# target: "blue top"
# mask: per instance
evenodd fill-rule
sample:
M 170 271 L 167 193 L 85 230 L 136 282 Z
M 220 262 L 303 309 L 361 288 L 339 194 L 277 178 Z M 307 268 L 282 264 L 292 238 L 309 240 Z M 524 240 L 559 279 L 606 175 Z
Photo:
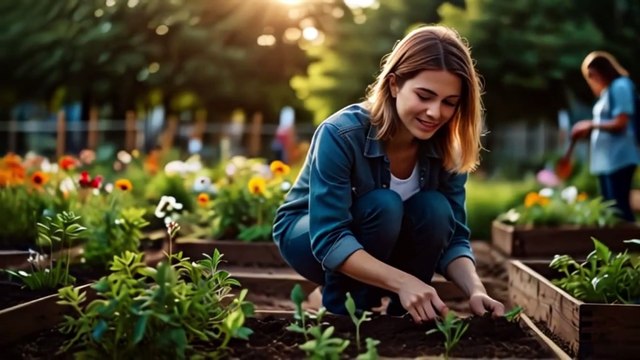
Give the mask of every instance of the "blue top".
M 302 170 L 287 196 L 283 205 L 278 209 L 274 224 L 273 237 L 276 244 L 300 216 L 309 214 L 311 247 L 314 255 L 322 265 L 323 269 L 335 270 L 354 252 L 363 248 L 354 235 L 350 228 L 353 219 L 350 210 L 353 200 L 375 189 L 390 188 L 390 166 L 381 141 L 376 140 L 377 128 L 371 126 L 369 112 L 360 105 L 350 105 L 331 116 L 320 125 L 315 132 Z M 435 268 L 441 275 L 452 260 L 464 256 L 474 260 L 469 240 L 470 231 L 466 224 L 465 193 L 466 173 L 457 174 L 446 171 L 442 165 L 442 154 L 432 139 L 421 142 L 419 150 L 419 183 L 421 190 L 438 190 L 449 200 L 456 222 L 456 226 L 451 240 Z
M 625 113 L 630 117 L 626 129 L 622 132 L 613 132 L 594 129 L 591 134 L 590 173 L 596 175 L 606 175 L 627 166 L 640 163 L 640 157 L 636 146 L 633 126 L 634 100 L 635 89 L 632 81 L 627 77 L 622 76 L 615 79 L 601 94 L 593 109 L 593 124 L 601 124 L 613 121 L 619 115 Z M 613 104 L 609 104 L 609 91 L 612 99 Z

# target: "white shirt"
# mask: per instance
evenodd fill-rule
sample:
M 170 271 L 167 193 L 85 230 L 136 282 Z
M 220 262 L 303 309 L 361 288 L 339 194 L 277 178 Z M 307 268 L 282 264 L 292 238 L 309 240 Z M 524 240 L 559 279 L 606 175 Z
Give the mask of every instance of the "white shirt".
M 417 163 L 410 176 L 406 179 L 400 179 L 391 174 L 390 189 L 398 193 L 403 201 L 407 200 L 409 198 L 415 194 L 420 191 L 418 177 L 419 179 L 418 165 L 417 167 Z

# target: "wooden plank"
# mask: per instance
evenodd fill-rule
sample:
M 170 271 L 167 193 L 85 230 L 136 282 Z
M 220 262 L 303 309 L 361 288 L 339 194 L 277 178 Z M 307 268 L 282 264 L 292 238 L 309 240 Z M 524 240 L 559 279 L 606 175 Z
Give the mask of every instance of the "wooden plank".
M 525 228 L 505 224 L 496 220 L 492 224 L 492 245 L 505 255 L 514 258 L 537 258 L 550 259 L 556 254 L 564 254 L 584 259 L 593 249 L 592 237 L 597 238 L 612 250 L 617 252 L 624 251 L 628 246 L 622 240 L 640 238 L 640 226 L 633 224 L 628 224 L 607 228 L 585 227 L 547 227 Z
M 288 267 L 288 265 L 283 259 L 276 245 L 272 242 L 263 242 L 249 243 L 238 240 L 205 240 L 189 238 L 180 238 L 176 240 L 174 251 L 182 251 L 184 255 L 189 257 L 194 260 L 201 259 L 203 253 L 211 255 L 216 248 L 224 255 L 223 259 L 227 265 L 234 266 L 271 267 Z

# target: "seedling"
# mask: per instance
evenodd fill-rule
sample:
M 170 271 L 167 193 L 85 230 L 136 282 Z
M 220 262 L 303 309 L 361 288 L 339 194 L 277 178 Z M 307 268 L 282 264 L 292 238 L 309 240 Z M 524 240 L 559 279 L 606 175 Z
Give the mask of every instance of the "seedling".
M 367 338 L 366 341 L 366 345 L 367 351 L 364 353 L 357 356 L 356 360 L 375 360 L 379 359 L 379 355 L 377 351 L 377 345 L 381 342 L 379 341 L 371 338 Z
M 360 318 L 357 317 L 356 312 L 356 307 L 355 302 L 351 295 L 347 292 L 346 296 L 347 298 L 345 305 L 347 311 L 351 319 L 356 327 L 356 344 L 359 353 L 360 351 L 360 326 L 363 322 L 371 320 L 370 316 L 372 313 L 368 311 L 362 311 Z
M 516 321 L 519 317 L 523 310 L 522 306 L 517 306 L 505 313 L 504 316 L 505 317 L 507 321 L 512 322 Z
M 448 358 L 451 350 L 457 345 L 463 334 L 467 331 L 469 324 L 458 318 L 453 311 L 449 311 L 445 317 L 441 320 L 437 320 L 436 323 L 437 329 L 431 329 L 425 333 L 428 335 L 435 333 L 439 331 L 445 336 L 445 358 Z

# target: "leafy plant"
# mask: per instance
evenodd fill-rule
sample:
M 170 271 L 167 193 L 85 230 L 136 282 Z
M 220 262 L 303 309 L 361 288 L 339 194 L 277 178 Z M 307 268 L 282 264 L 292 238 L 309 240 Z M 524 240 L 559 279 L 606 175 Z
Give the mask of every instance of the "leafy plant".
M 342 352 L 346 349 L 349 344 L 348 340 L 341 339 L 333 336 L 335 328 L 330 326 L 323 330 L 322 325 L 322 319 L 326 312 L 326 308 L 320 308 L 315 315 L 310 314 L 303 310 L 302 305 L 304 298 L 301 286 L 296 284 L 291 293 L 291 298 L 295 306 L 294 318 L 298 321 L 288 326 L 287 330 L 294 332 L 303 334 L 305 338 L 306 342 L 298 347 L 305 351 L 311 359 L 339 359 Z M 306 322 L 307 317 L 315 320 L 315 325 L 307 327 Z
M 371 338 L 367 338 L 366 341 L 366 345 L 367 351 L 364 353 L 358 355 L 356 359 L 357 360 L 375 360 L 379 359 L 379 355 L 377 349 L 377 345 L 379 345 L 380 341 Z
M 49 205 L 48 197 L 44 194 L 36 191 L 32 191 L 22 184 L 17 186 L 0 187 L 0 211 L 6 219 L 10 219 L 10 221 L 5 221 L 0 229 L 0 245 L 9 247 L 24 246 L 34 246 L 37 235 L 37 229 L 33 226 L 39 221 L 41 221 L 42 214 Z
M 217 186 L 219 190 L 213 200 L 212 207 L 214 214 L 214 236 L 218 238 L 237 238 L 247 242 L 271 240 L 272 220 L 278 207 L 283 203 L 285 193 L 289 190 L 291 184 L 287 176 L 290 170 L 288 166 L 277 161 L 268 165 L 261 159 L 248 159 L 240 157 L 233 157 L 225 166 L 225 177 L 219 180 Z
M 21 280 L 25 286 L 32 290 L 49 289 L 53 289 L 75 283 L 75 278 L 69 274 L 70 255 L 69 248 L 69 244 L 75 239 L 81 237 L 86 229 L 78 224 L 80 217 L 71 212 L 65 212 L 57 214 L 55 219 L 46 217 L 46 223 L 37 223 L 38 239 L 39 243 L 47 244 L 50 250 L 49 259 L 47 266 L 42 265 L 46 260 L 36 252 L 31 252 L 29 259 L 28 259 L 32 267 L 31 272 L 9 270 L 5 270 L 5 272 Z M 65 244 L 67 246 L 66 257 L 65 261 L 53 261 L 53 244 L 59 244 L 63 252 Z
M 507 321 L 512 322 L 516 321 L 519 317 L 523 310 L 524 309 L 520 306 L 515 306 L 514 308 L 506 312 L 504 315 Z
M 192 345 L 195 340 L 219 343 L 218 352 L 226 351 L 230 338 L 246 339 L 252 331 L 243 326 L 246 316 L 253 315 L 253 305 L 245 300 L 247 292 L 244 288 L 236 298 L 231 293 L 232 287 L 239 286 L 238 281 L 230 277 L 228 272 L 217 269 L 223 255 L 216 250 L 211 257 L 205 255 L 205 259 L 193 262 L 179 254 L 174 255 L 177 264 L 171 265 L 167 262 L 162 262 L 155 268 L 147 267 L 142 260 L 144 255 L 126 251 L 122 256 L 114 256 L 110 275 L 101 278 L 93 287 L 97 292 L 97 299 L 84 306 L 87 295 L 76 288 L 68 287 L 59 290 L 60 304 L 72 307 L 76 316 L 66 315 L 61 328 L 61 332 L 73 335 L 59 351 L 79 350 L 78 356 L 88 358 L 136 358 L 183 359 L 189 351 L 195 351 Z
M 621 303 L 631 303 L 640 299 L 640 265 L 632 263 L 632 258 L 627 251 L 620 253 L 614 253 L 605 245 L 596 239 L 592 238 L 595 249 L 587 257 L 585 262 L 579 263 L 568 255 L 556 255 L 550 264 L 551 268 L 556 269 L 563 274 L 563 278 L 553 280 L 553 283 L 560 287 L 576 298 L 586 302 Z M 625 242 L 638 244 L 640 241 L 634 239 Z
M 356 307 L 355 302 L 348 291 L 346 295 L 347 298 L 345 304 L 346 309 L 352 321 L 356 327 L 356 344 L 359 353 L 360 351 L 360 326 L 363 322 L 371 320 L 370 316 L 372 313 L 368 311 L 362 311 L 362 312 L 359 318 L 356 314 Z
M 442 320 L 436 320 L 436 329 L 432 329 L 426 332 L 427 335 L 438 332 L 438 331 L 444 335 L 445 339 L 445 358 L 448 358 L 451 350 L 457 345 L 463 334 L 467 331 L 469 324 L 458 318 L 453 311 L 449 311 Z
M 105 267 L 115 255 L 119 255 L 127 251 L 136 252 L 140 245 L 140 240 L 143 236 L 142 229 L 149 224 L 144 218 L 145 209 L 133 207 L 125 207 L 120 193 L 114 193 L 105 198 L 97 196 L 90 198 L 87 204 L 91 209 L 92 216 L 86 222 L 89 232 L 84 254 L 87 264 L 94 266 L 100 266 Z
M 556 191 L 550 188 L 543 189 L 538 192 L 528 192 L 522 204 L 498 216 L 497 220 L 509 224 L 531 226 L 554 226 L 567 225 L 604 227 L 613 225 L 620 221 L 617 216 L 617 210 L 614 206 L 615 201 L 604 201 L 600 196 L 589 200 L 585 193 L 579 193 L 576 187 L 568 187 L 560 191 Z

